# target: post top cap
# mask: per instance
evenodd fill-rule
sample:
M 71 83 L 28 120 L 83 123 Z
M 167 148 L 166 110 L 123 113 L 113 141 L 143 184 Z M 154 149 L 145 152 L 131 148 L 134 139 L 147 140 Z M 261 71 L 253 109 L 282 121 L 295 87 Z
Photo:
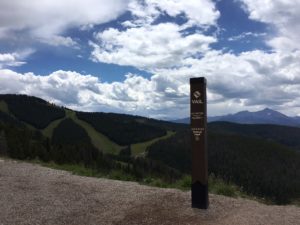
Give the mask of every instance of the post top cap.
M 195 78 L 190 78 L 190 83 L 201 83 L 206 84 L 206 78 L 204 77 L 197 77 Z

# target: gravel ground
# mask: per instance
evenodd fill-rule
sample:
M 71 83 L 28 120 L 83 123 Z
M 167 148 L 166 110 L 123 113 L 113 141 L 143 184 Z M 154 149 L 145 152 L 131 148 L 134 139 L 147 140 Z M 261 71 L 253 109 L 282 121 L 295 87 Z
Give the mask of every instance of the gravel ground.
M 106 225 L 113 224 L 125 225 L 164 224 L 176 225 L 191 224 L 203 225 L 212 224 L 232 225 L 236 224 L 247 225 L 257 224 L 265 225 L 269 224 L 276 225 L 300 225 L 300 208 L 295 206 L 269 206 L 250 200 L 230 198 L 216 195 L 210 195 L 210 208 L 206 210 L 192 209 L 190 205 L 190 193 L 172 189 L 163 189 L 145 186 L 132 182 L 125 182 L 105 179 L 91 178 L 72 175 L 67 172 L 46 168 L 36 165 L 0 159 L 0 225 L 91 225 L 102 224 Z

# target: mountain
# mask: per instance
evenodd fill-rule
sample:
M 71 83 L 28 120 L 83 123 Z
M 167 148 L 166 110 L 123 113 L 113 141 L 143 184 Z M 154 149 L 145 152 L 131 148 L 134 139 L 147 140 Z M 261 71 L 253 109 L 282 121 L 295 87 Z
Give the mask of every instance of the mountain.
M 289 117 L 281 113 L 271 109 L 267 108 L 263 109 L 263 110 L 255 112 L 244 111 L 233 114 L 228 115 L 219 117 L 211 117 L 209 120 L 210 122 L 215 121 L 225 121 L 238 123 L 247 124 L 274 124 L 292 126 L 300 126 L 300 124 L 295 118 Z
M 188 125 L 156 120 L 143 117 L 123 114 L 94 112 L 79 112 L 57 106 L 38 98 L 24 95 L 0 95 L 0 155 L 21 160 L 38 160 L 75 167 L 79 165 L 91 170 L 91 174 L 100 173 L 104 176 L 118 178 L 122 177 L 127 180 L 152 183 L 153 179 L 170 184 L 174 184 L 191 172 L 191 133 Z M 214 122 L 208 124 L 208 150 L 209 172 L 211 176 L 239 186 L 249 194 L 265 198 L 278 203 L 287 203 L 300 198 L 300 128 L 274 125 L 246 125 L 224 122 Z M 260 114 L 271 116 L 275 118 L 283 118 L 280 114 L 267 109 Z M 240 112 L 240 116 L 248 112 Z
M 208 122 L 220 121 L 224 121 L 237 123 L 244 124 L 274 124 L 278 125 L 295 126 L 300 126 L 300 117 L 289 117 L 281 113 L 271 109 L 267 108 L 264 109 L 256 112 L 242 111 L 234 114 L 230 114 L 222 116 L 208 117 Z M 171 121 L 174 122 L 188 124 L 190 123 L 190 119 L 188 118 L 184 118 L 182 119 Z
M 212 133 L 216 133 L 224 135 L 236 135 L 263 140 L 272 141 L 296 150 L 300 152 L 300 128 L 298 127 L 287 126 L 270 124 L 239 124 L 230 122 L 216 121 L 217 122 L 212 122 L 208 124 L 208 130 Z
M 297 117 L 293 117 L 293 118 L 296 122 L 300 124 L 300 116 L 295 116 Z
M 278 203 L 284 203 L 288 199 L 300 199 L 300 153 L 299 144 L 300 128 L 295 128 L 272 125 L 243 125 L 231 123 L 222 124 L 226 122 L 215 122 L 208 125 L 208 161 L 209 173 L 216 177 L 219 177 L 230 183 L 236 184 L 248 193 L 258 196 L 264 197 Z M 154 160 L 159 160 L 169 166 L 190 174 L 191 166 L 191 142 L 190 131 L 180 132 L 167 139 L 156 142 L 148 148 L 148 157 Z M 295 135 L 291 132 L 296 132 L 295 139 L 289 139 L 289 135 Z M 266 135 L 264 131 L 269 131 Z
M 152 160 L 145 157 L 147 147 L 162 139 L 168 138 L 181 130 L 185 130 L 189 126 L 137 116 L 124 114 L 93 112 L 93 113 L 73 111 L 64 107 L 59 107 L 39 98 L 25 95 L 0 95 L 0 136 L 1 140 L 0 149 L 0 155 L 21 160 L 31 160 L 36 159 L 46 162 L 53 162 L 57 164 L 66 164 L 76 166 L 80 165 L 92 170 L 97 173 L 109 176 L 116 176 L 113 174 L 119 174 L 117 177 L 123 176 L 130 180 L 140 181 L 146 177 L 155 177 L 162 180 L 173 181 L 182 177 L 183 173 L 160 162 L 152 162 Z
M 171 122 L 183 124 L 189 124 L 190 122 L 190 117 L 186 117 L 188 118 L 185 118 L 173 120 Z

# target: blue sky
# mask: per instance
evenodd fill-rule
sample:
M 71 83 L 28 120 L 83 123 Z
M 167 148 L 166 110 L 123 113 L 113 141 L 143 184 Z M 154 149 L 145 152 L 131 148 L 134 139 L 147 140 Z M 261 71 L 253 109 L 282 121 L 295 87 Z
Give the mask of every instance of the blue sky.
M 208 81 L 208 115 L 220 115 L 245 110 L 255 111 L 267 107 L 275 109 L 292 116 L 300 115 L 300 45 L 300 27 L 299 22 L 300 0 L 191 0 L 187 1 L 175 0 L 66 0 L 61 2 L 46 0 L 33 0 L 22 2 L 16 0 L 0 1 L 0 93 L 17 93 L 37 96 L 57 104 L 84 111 L 98 111 L 128 113 L 157 118 L 179 118 L 189 116 L 189 77 L 205 76 Z

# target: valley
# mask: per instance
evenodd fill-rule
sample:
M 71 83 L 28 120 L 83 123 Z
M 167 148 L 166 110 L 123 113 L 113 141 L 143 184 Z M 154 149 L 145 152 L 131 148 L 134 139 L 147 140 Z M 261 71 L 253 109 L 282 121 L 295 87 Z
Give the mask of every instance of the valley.
M 190 155 L 190 133 L 188 125 L 175 123 L 137 116 L 121 114 L 96 112 L 92 113 L 74 111 L 63 107 L 59 107 L 35 97 L 20 95 L 0 95 L 0 133 L 5 143 L 0 145 L 0 156 L 21 160 L 35 160 L 55 168 L 66 169 L 76 173 L 125 180 L 136 181 L 146 184 L 162 187 L 172 187 L 189 189 L 190 183 L 191 160 Z M 240 124 L 225 122 L 213 122 L 208 124 L 208 154 L 210 181 L 210 192 L 232 196 L 254 196 L 267 202 L 278 204 L 288 204 L 300 201 L 300 128 L 268 124 Z

